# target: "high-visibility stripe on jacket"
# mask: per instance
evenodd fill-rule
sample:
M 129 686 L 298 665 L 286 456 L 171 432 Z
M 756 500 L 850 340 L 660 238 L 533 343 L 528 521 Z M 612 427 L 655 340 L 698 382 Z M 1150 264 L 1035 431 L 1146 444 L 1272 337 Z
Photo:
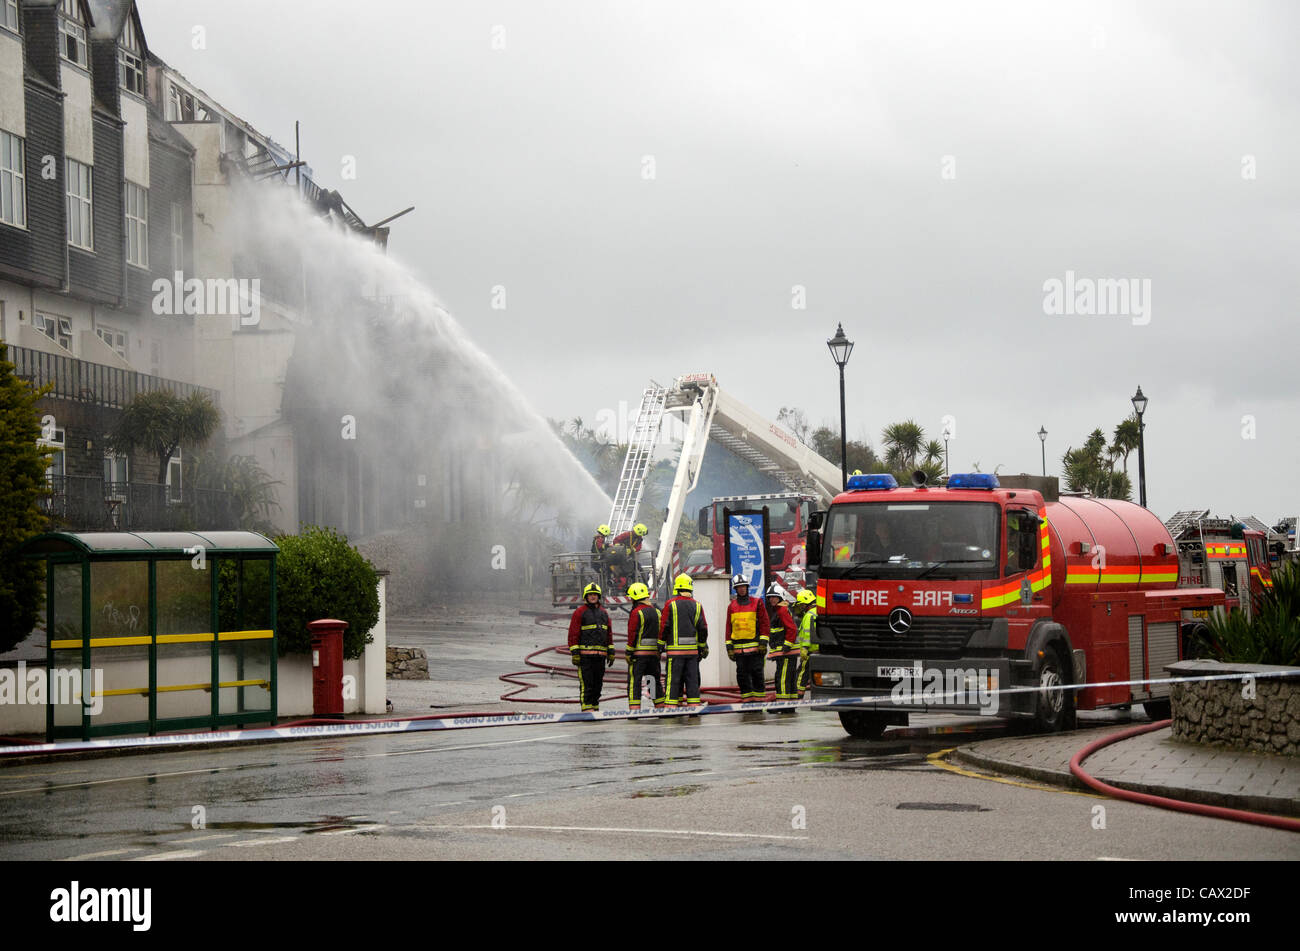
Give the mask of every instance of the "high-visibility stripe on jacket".
M 771 655 L 779 656 L 788 650 L 792 651 L 797 650 L 796 644 L 798 633 L 798 628 L 785 604 L 779 604 L 774 608 L 768 607 L 770 650 Z
M 732 601 L 728 608 L 725 639 L 728 649 L 735 653 L 750 653 L 764 650 L 769 638 L 769 623 L 765 604 L 755 598 L 747 597 L 743 604 L 737 599 Z
M 603 607 L 584 604 L 576 609 L 571 619 L 569 628 L 568 645 L 571 653 L 604 655 L 612 653 L 613 647 L 612 624 L 609 614 Z
M 798 637 L 796 643 L 799 648 L 811 652 L 818 652 L 818 645 L 812 641 L 812 633 L 817 615 L 817 610 L 816 606 L 810 606 L 805 612 L 799 621 Z
M 651 603 L 643 602 L 635 607 L 629 616 L 627 645 L 628 653 L 657 656 L 661 625 L 660 611 Z
M 700 646 L 707 642 L 708 630 L 702 606 L 692 598 L 685 596 L 679 596 L 671 599 L 667 602 L 661 616 L 661 640 L 665 643 L 668 655 L 697 654 Z

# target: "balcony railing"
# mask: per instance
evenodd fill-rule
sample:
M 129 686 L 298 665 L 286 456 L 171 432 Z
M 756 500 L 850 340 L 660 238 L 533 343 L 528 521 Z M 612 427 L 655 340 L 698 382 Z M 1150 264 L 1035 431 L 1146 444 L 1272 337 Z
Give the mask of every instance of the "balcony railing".
M 100 478 L 69 476 L 47 477 L 48 495 L 40 501 L 42 508 L 54 521 L 53 529 L 71 531 L 131 531 L 236 530 L 240 528 L 236 507 L 230 493 L 215 490 L 184 488 L 178 500 L 169 500 L 169 495 L 176 496 L 176 490 L 166 485 L 142 483 L 106 483 Z
M 115 408 L 125 408 L 140 392 L 169 391 L 182 399 L 196 392 L 206 394 L 215 405 L 219 405 L 219 393 L 211 389 L 191 384 L 8 344 L 5 357 L 15 365 L 17 376 L 31 381 L 38 387 L 53 383 L 50 397 Z

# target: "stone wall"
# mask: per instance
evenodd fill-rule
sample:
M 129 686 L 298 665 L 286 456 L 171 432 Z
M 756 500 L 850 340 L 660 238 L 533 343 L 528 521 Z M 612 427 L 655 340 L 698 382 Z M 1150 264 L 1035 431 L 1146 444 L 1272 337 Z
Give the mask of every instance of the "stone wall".
M 1233 674 L 1235 678 L 1172 684 L 1173 739 L 1246 750 L 1300 756 L 1300 669 L 1268 665 L 1234 664 L 1198 660 L 1178 662 L 1165 668 L 1174 677 Z M 1287 677 L 1265 677 L 1280 672 L 1291 672 Z
M 387 679 L 418 680 L 429 680 L 427 655 L 424 649 L 401 647 L 387 647 Z

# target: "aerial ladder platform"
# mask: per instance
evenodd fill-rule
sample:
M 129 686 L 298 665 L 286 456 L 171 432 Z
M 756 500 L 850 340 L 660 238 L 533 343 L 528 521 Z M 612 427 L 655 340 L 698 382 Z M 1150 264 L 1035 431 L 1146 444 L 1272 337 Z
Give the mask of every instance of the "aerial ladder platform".
M 673 566 L 674 546 L 688 495 L 697 487 L 710 439 L 773 478 L 793 493 L 812 495 L 824 506 L 843 489 L 841 467 L 829 462 L 781 426 L 759 414 L 722 389 L 711 373 L 693 373 L 676 378 L 670 387 L 651 381 L 645 391 L 633 426 L 608 523 L 614 536 L 634 526 L 652 461 L 668 417 L 677 417 L 684 433 L 667 505 L 666 517 L 653 551 L 654 556 L 647 583 L 655 591 L 665 591 Z M 560 554 L 552 564 L 553 602 L 556 606 L 581 602 L 581 587 L 598 576 L 589 552 Z M 608 592 L 605 601 L 609 606 L 628 603 L 625 592 Z

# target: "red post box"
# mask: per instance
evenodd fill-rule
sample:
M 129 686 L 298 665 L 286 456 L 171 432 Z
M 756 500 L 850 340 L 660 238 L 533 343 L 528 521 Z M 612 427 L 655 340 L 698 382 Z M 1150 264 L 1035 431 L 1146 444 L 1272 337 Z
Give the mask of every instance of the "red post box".
M 314 716 L 325 718 L 342 718 L 344 713 L 343 698 L 343 635 L 348 626 L 346 622 L 329 619 L 323 619 L 308 623 L 311 641 L 313 665 L 313 694 Z

